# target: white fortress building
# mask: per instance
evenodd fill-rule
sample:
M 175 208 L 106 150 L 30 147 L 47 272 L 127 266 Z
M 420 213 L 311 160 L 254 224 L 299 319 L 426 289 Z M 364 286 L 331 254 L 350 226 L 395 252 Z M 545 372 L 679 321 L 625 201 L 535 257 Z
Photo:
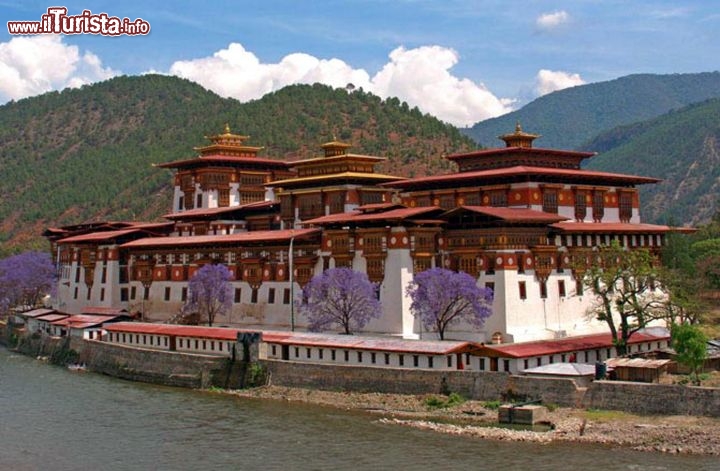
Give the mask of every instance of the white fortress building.
M 351 153 L 349 144 L 335 141 L 324 144 L 318 157 L 294 162 L 257 157 L 261 148 L 244 145 L 249 137 L 226 132 L 209 137 L 211 144 L 196 149 L 196 157 L 157 165 L 174 172 L 172 211 L 160 223 L 102 222 L 46 229 L 61 273 L 54 308 L 75 315 L 89 306 L 128 309 L 150 322 L 176 322 L 188 295 L 188 282 L 199 267 L 209 263 L 223 263 L 233 272 L 234 303 L 231 313 L 214 321 L 220 325 L 281 330 L 306 329 L 307 319 L 297 317 L 292 300 L 312 277 L 331 267 L 349 267 L 366 273 L 371 281 L 379 283 L 383 315 L 366 326 L 365 332 L 409 338 L 436 339 L 412 316 L 405 290 L 415 273 L 438 266 L 469 273 L 494 292 L 493 313 L 480 331 L 462 325 L 446 332 L 446 338 L 489 343 L 512 343 L 606 332 L 607 326 L 586 315 L 593 297 L 582 289 L 583 266 L 594 247 L 617 241 L 621 246 L 659 251 L 669 227 L 641 223 L 637 185 L 656 183 L 654 178 L 584 170 L 579 165 L 593 153 L 536 148 L 532 143 L 538 136 L 521 131 L 519 124 L 514 132 L 501 137 L 506 146 L 447 156 L 457 167 L 456 173 L 409 179 L 376 173 L 374 166 L 385 158 Z

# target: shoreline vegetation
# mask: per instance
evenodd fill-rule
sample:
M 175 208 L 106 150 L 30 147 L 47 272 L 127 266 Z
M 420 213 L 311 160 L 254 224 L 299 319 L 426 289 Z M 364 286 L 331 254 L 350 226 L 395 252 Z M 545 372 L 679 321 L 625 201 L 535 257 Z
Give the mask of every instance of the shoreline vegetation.
M 273 386 L 263 386 L 244 390 L 218 390 L 238 397 L 264 399 L 311 404 L 367 413 L 377 416 L 380 423 L 417 428 L 448 434 L 492 440 L 545 443 L 567 442 L 572 443 L 587 443 L 619 447 L 640 451 L 679 454 L 720 455 L 720 418 L 686 416 L 646 416 L 614 411 L 603 411 L 549 407 L 550 430 L 540 431 L 505 427 L 497 423 L 497 403 L 469 400 L 451 400 L 441 395 L 426 395 L 420 396 L 393 394 L 340 392 Z

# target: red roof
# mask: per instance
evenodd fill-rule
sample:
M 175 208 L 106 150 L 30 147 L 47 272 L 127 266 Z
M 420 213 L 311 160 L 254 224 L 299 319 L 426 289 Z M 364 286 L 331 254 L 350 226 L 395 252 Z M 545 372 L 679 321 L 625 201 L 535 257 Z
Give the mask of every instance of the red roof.
M 254 243 L 288 241 L 293 238 L 308 238 L 320 233 L 320 229 L 292 229 L 288 230 L 254 231 L 225 235 L 185 236 L 146 238 L 130 242 L 122 245 L 123 248 L 163 247 L 169 246 L 185 246 L 215 244 L 231 244 Z
M 209 216 L 247 209 L 254 209 L 269 208 L 278 203 L 275 201 L 260 201 L 242 205 L 225 207 L 211 208 L 200 208 L 171 213 L 165 215 L 162 217 L 169 219 L 178 219 L 202 216 Z
M 559 339 L 498 345 L 487 345 L 483 347 L 486 353 L 495 353 L 495 356 L 515 358 L 525 358 L 597 349 L 613 347 L 612 337 L 609 332 L 597 334 Z M 648 332 L 636 332 L 628 339 L 628 344 L 633 344 L 651 341 L 670 339 L 670 334 L 661 335 Z
M 180 325 L 143 323 L 131 322 L 118 322 L 105 327 L 108 332 L 117 332 L 176 336 L 183 337 L 204 338 L 224 340 L 236 340 L 239 330 L 230 328 Z
M 446 157 L 449 160 L 459 160 L 467 158 L 490 156 L 502 154 L 517 154 L 517 153 L 560 156 L 562 157 L 587 158 L 596 155 L 596 152 L 584 152 L 542 148 L 532 147 L 507 147 L 484 149 L 463 153 L 451 154 Z
M 262 341 L 270 343 L 302 346 L 377 351 L 443 355 L 454 353 L 470 351 L 477 349 L 479 345 L 465 341 L 444 341 L 408 340 L 386 337 L 371 337 L 348 335 L 304 333 L 277 331 L 264 331 L 262 335 Z
M 431 206 L 429 207 L 422 207 L 410 208 L 404 207 L 383 212 L 363 213 L 358 211 L 354 211 L 346 213 L 333 214 L 309 220 L 303 222 L 303 224 L 323 224 L 339 222 L 354 222 L 384 220 L 400 220 L 412 218 L 414 216 L 420 215 L 440 210 L 438 206 Z
M 54 325 L 65 326 L 71 328 L 77 328 L 82 329 L 92 327 L 100 326 L 104 323 L 111 322 L 115 319 L 122 316 L 104 315 L 96 315 L 81 314 L 77 315 L 73 315 L 51 323 Z
M 511 222 L 537 222 L 548 223 L 562 221 L 568 219 L 557 214 L 523 208 L 496 207 L 486 206 L 462 206 L 449 211 L 443 215 L 449 215 L 458 211 L 465 210 L 493 217 Z
M 383 186 L 405 188 L 431 183 L 448 183 L 497 178 L 518 176 L 531 177 L 560 177 L 567 180 L 573 177 L 578 180 L 605 180 L 629 184 L 657 183 L 662 180 L 654 178 L 587 170 L 551 168 L 528 166 L 514 166 L 503 168 L 454 173 L 436 176 L 422 177 L 379 184 Z
M 116 238 L 142 231 L 144 229 L 133 228 L 125 229 L 112 231 L 94 232 L 86 234 L 68 237 L 58 241 L 59 244 L 89 242 L 94 242 L 109 241 Z
M 40 308 L 41 309 L 36 309 L 20 313 L 17 314 L 19 315 L 28 318 L 35 318 L 46 315 L 52 313 L 56 312 L 55 311 L 54 309 Z
M 82 309 L 82 314 L 94 315 L 111 316 L 122 316 L 120 315 L 130 316 L 127 310 L 123 308 L 107 307 L 91 306 L 87 306 Z
M 550 227 L 569 233 L 585 233 L 589 232 L 600 233 L 662 233 L 672 230 L 669 226 L 646 224 L 616 223 L 606 223 L 566 222 L 560 222 L 552 225 Z

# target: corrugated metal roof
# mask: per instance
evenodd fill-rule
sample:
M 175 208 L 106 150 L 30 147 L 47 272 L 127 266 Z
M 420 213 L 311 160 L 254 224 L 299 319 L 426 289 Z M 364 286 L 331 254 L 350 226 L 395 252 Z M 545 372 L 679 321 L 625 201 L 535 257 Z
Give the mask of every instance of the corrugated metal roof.
M 216 327 L 195 326 L 128 322 L 119 322 L 105 326 L 106 330 L 110 332 L 130 333 L 164 335 L 199 338 L 203 338 L 225 340 L 236 340 L 239 329 Z
M 382 220 L 399 220 L 408 219 L 416 216 L 438 211 L 441 209 L 436 206 L 423 207 L 409 208 L 404 207 L 383 212 L 363 213 L 358 211 L 354 211 L 346 213 L 333 214 L 309 220 L 303 222 L 303 224 L 323 224 L 339 222 L 364 222 Z
M 523 370 L 523 374 L 534 375 L 570 376 L 589 376 L 595 374 L 595 367 L 593 364 L 575 363 L 553 363 Z
M 298 183 L 315 182 L 320 182 L 328 180 L 361 180 L 376 181 L 380 180 L 387 181 L 403 180 L 406 178 L 389 175 L 373 173 L 351 172 L 342 172 L 340 173 L 335 173 L 306 177 L 301 177 L 274 181 L 267 184 L 268 187 L 285 186 Z
M 82 308 L 81 314 L 90 315 L 101 315 L 106 316 L 110 315 L 114 316 L 118 316 L 122 315 L 129 316 L 128 311 L 124 308 L 109 307 L 93 306 L 87 306 Z
M 482 355 L 488 354 L 494 356 L 516 358 L 524 358 L 598 349 L 613 347 L 612 337 L 609 332 L 592 335 L 565 338 L 561 339 L 497 345 L 484 345 Z M 635 332 L 628 341 L 628 345 L 644 342 L 670 339 L 669 332 L 664 335 L 652 332 Z
M 47 322 L 52 322 L 50 323 L 69 317 L 69 315 L 65 314 L 61 314 L 57 313 L 59 314 L 48 314 L 34 318 L 37 320 Z
M 470 342 L 462 341 L 447 341 L 409 340 L 386 337 L 369 337 L 358 335 L 347 335 L 291 332 L 273 331 L 263 331 L 262 336 L 263 341 L 276 344 L 331 348 L 408 353 L 429 354 L 443 355 L 453 353 L 457 353 L 475 350 L 479 345 Z
M 85 328 L 99 326 L 107 322 L 112 322 L 113 320 L 124 316 L 80 314 L 78 315 L 74 315 L 52 322 L 53 325 L 64 326 L 71 328 Z
M 29 311 L 18 313 L 18 315 L 23 317 L 30 318 L 34 318 L 55 312 L 55 310 L 53 309 L 41 308 L 40 309 L 36 309 Z
M 288 230 L 251 231 L 234 234 L 224 235 L 187 236 L 144 238 L 121 245 L 125 248 L 158 247 L 170 246 L 185 246 L 215 244 L 235 244 L 264 242 L 283 241 L 288 241 L 292 238 L 298 239 L 319 234 L 320 229 L 292 229 Z
M 167 214 L 162 217 L 172 219 L 178 219 L 201 216 L 209 216 L 244 210 L 248 209 L 269 208 L 278 203 L 277 201 L 260 201 L 257 202 L 234 206 L 213 208 L 203 208 L 186 210 Z
M 144 231 L 144 229 L 138 228 L 129 228 L 131 229 L 126 229 L 111 231 L 93 232 L 86 234 L 68 237 L 58 241 L 59 244 L 75 243 L 82 242 L 92 242 L 107 241 L 130 234 Z
M 673 361 L 669 359 L 656 359 L 634 358 L 611 358 L 606 360 L 607 366 L 613 368 L 636 368 L 657 369 L 666 366 Z

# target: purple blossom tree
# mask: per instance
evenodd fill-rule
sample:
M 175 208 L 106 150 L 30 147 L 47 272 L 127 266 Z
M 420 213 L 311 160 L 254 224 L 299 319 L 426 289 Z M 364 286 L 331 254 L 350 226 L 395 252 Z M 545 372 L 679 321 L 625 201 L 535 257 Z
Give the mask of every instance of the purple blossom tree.
M 411 299 L 411 311 L 415 317 L 419 318 L 425 328 L 437 332 L 442 341 L 448 326 L 464 321 L 478 328 L 482 327 L 485 321 L 492 313 L 491 309 L 493 298 L 493 293 L 491 289 L 478 287 L 475 278 L 464 272 L 457 272 L 440 268 L 434 268 L 416 274 L 405 291 Z
M 298 307 L 298 312 L 309 319 L 309 330 L 316 332 L 327 330 L 335 326 L 341 327 L 346 335 L 363 328 L 371 319 L 380 317 L 382 309 L 381 304 L 376 297 L 377 289 L 377 284 L 370 282 L 366 274 L 354 271 L 348 268 L 337 268 L 327 270 L 321 274 L 316 276 L 303 288 L 302 297 Z
M 56 270 L 49 253 L 35 251 L 23 253 L 0 260 L 0 311 L 4 312 L 10 308 L 20 306 L 35 307 L 47 295 L 51 295 L 55 290 Z
M 188 299 L 183 308 L 184 314 L 197 314 L 201 321 L 206 319 L 208 325 L 212 326 L 217 316 L 226 314 L 232 308 L 232 286 L 230 282 L 232 274 L 226 266 L 221 264 L 207 264 L 200 268 L 189 281 L 189 292 Z

